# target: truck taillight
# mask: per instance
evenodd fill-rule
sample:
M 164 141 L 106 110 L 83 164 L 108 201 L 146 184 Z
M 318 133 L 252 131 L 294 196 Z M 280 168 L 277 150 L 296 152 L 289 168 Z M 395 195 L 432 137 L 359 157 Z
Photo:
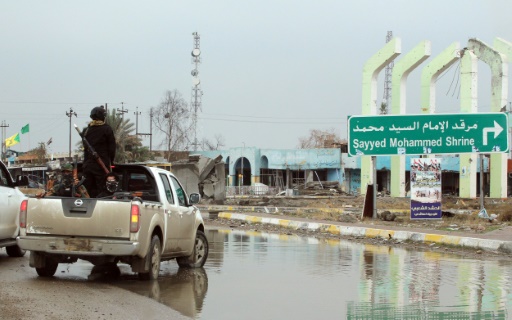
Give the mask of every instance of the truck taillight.
M 26 199 L 22 201 L 20 205 L 19 224 L 21 228 L 26 228 L 27 209 L 28 199 L 27 201 Z
M 136 205 L 132 205 L 131 208 L 130 227 L 130 232 L 135 233 L 139 231 L 140 225 L 140 210 L 138 206 Z

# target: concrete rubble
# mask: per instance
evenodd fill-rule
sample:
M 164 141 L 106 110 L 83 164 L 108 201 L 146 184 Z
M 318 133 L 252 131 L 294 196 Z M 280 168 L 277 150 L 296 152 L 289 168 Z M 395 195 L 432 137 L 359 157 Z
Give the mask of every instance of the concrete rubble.
M 203 155 L 189 155 L 188 159 L 172 162 L 172 171 L 184 185 L 187 193 L 199 193 L 203 199 L 210 200 L 217 204 L 223 204 L 226 198 L 225 167 L 225 163 L 220 155 L 214 159 L 202 156 Z

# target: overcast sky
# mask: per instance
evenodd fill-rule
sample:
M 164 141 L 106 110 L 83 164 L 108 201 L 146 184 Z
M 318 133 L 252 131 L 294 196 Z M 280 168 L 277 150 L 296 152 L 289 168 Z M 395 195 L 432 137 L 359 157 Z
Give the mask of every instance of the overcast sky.
M 120 0 L 100 1 L 38 0 L 14 1 L 0 0 L 0 121 L 8 125 L 4 139 L 20 131 L 22 126 L 30 124 L 30 134 L 20 135 L 22 142 L 12 148 L 23 152 L 51 139 L 50 152 L 68 152 L 70 119 L 65 115 L 71 108 L 79 115 L 71 121 L 81 127 L 86 126 L 91 108 L 107 102 L 110 108 L 128 108 L 124 116 L 136 121 L 134 112 L 139 111 L 139 132 L 150 132 L 149 108 L 159 105 L 167 90 L 178 90 L 189 104 L 191 100 L 193 32 L 200 33 L 201 62 L 199 72 L 203 94 L 198 126 L 198 138 L 222 136 L 227 148 L 242 146 L 279 149 L 297 148 L 299 137 L 308 136 L 311 129 L 334 129 L 342 137 L 346 137 L 347 115 L 361 114 L 361 98 L 362 68 L 366 61 L 385 45 L 387 32 L 401 39 L 403 55 L 424 40 L 431 40 L 433 58 L 456 40 L 465 48 L 468 38 L 478 38 L 491 46 L 496 36 L 512 42 L 512 0 L 469 1 L 465 0 L 309 1 L 286 0 L 230 1 L 142 1 Z M 457 68 L 453 67 L 437 83 L 437 112 L 457 112 L 460 104 L 457 83 Z M 419 113 L 420 68 L 429 62 L 431 58 L 409 75 L 407 94 L 407 113 Z M 489 111 L 490 82 L 479 81 L 479 103 L 481 111 Z M 489 74 L 487 66 L 478 64 L 483 80 Z M 157 149 L 162 137 L 155 134 L 152 149 Z M 78 140 L 77 132 L 72 132 L 73 147 Z M 379 86 L 378 98 L 382 99 L 383 87 Z M 149 137 L 143 141 L 149 147 Z

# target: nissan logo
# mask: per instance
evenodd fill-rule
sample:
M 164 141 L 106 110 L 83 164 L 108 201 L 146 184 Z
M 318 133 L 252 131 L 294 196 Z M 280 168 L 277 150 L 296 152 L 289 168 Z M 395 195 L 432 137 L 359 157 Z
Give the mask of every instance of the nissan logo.
M 83 201 L 81 199 L 77 199 L 76 201 L 75 199 L 74 205 L 77 206 L 81 206 L 83 205 Z

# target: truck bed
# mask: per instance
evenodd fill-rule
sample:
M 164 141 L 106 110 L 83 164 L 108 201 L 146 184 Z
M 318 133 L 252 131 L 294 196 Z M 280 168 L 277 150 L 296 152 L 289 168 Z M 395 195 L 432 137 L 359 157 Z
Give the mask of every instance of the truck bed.
M 29 235 L 46 235 L 82 237 L 80 236 L 107 238 L 126 239 L 130 237 L 130 219 L 131 201 L 103 199 L 84 198 L 47 197 L 42 199 L 32 198 L 28 200 L 26 234 Z

